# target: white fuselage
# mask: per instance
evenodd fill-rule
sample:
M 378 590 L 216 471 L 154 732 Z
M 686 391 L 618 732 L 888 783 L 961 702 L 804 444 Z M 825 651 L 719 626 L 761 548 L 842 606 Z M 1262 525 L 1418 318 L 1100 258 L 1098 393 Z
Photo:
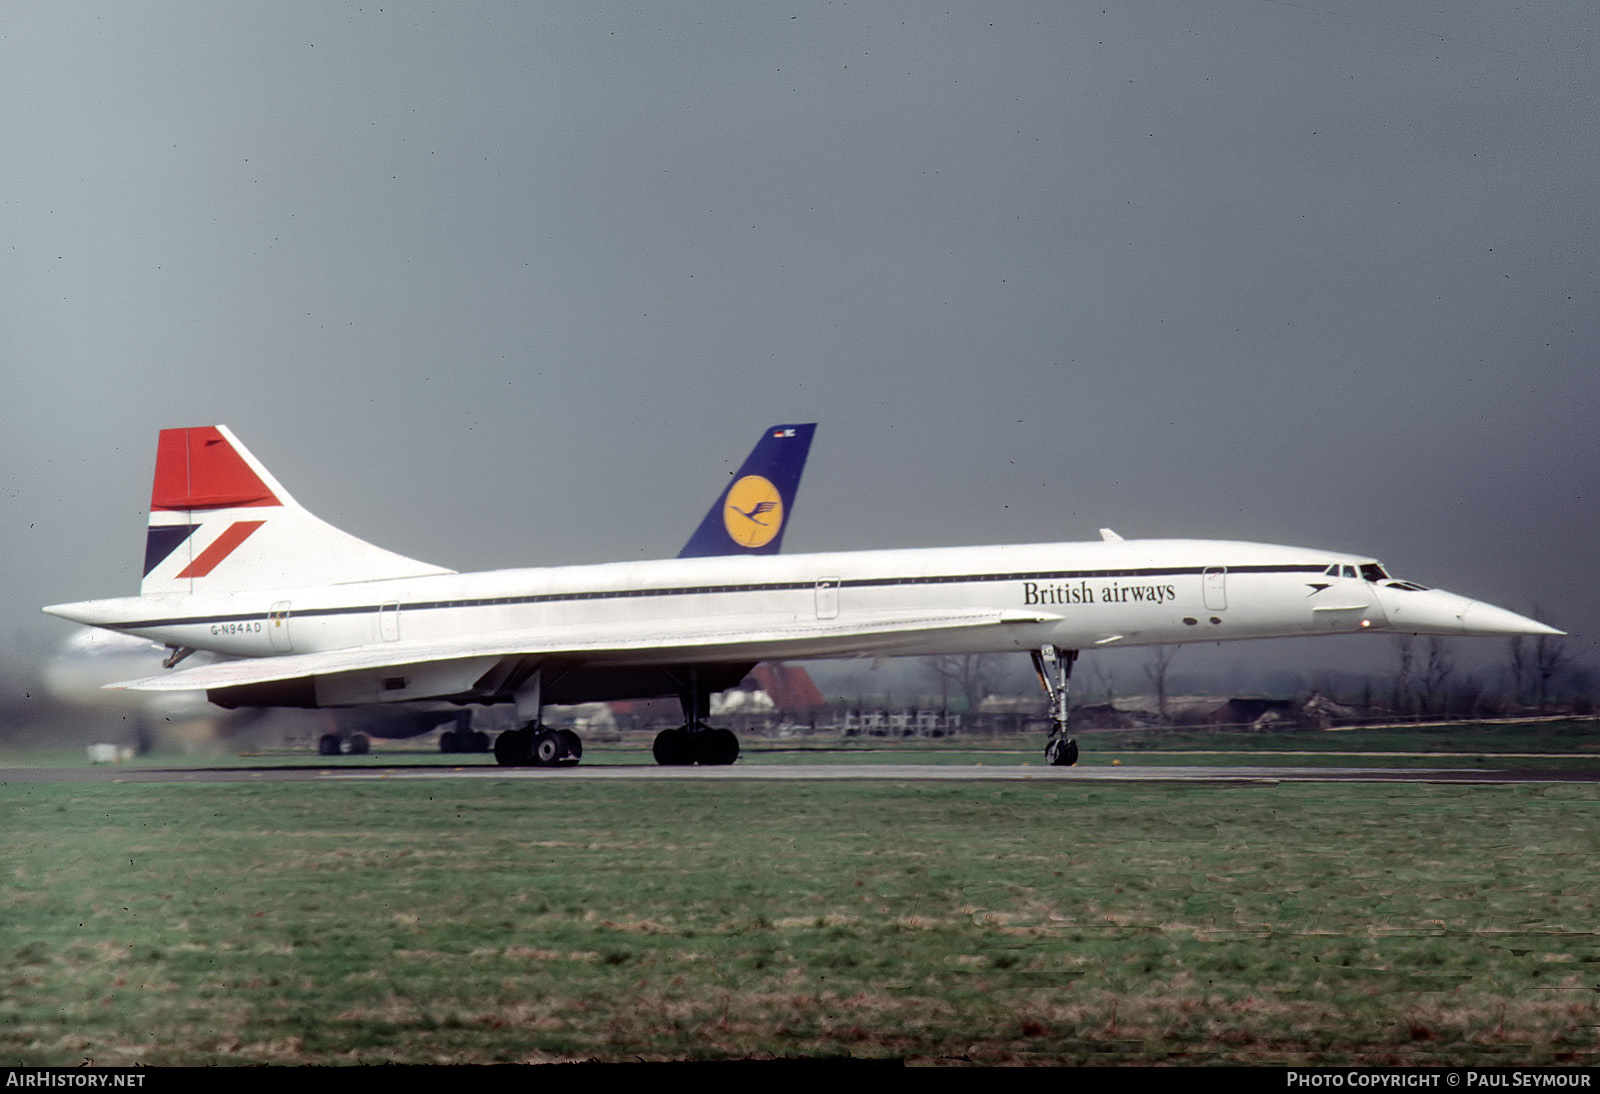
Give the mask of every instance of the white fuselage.
M 179 646 L 255 658 L 555 629 L 581 634 L 617 626 L 662 628 L 657 661 L 684 660 L 672 639 L 679 625 L 727 619 L 733 634 L 746 629 L 752 640 L 718 647 L 717 661 L 1026 650 L 1049 644 L 1068 649 L 1342 633 L 1384 628 L 1420 633 L 1553 633 L 1524 617 L 1447 593 L 1354 576 L 1373 560 L 1324 550 L 1239 542 L 1192 540 L 1120 541 L 675 560 L 494 571 L 205 596 L 164 595 L 94 601 L 54 608 L 57 614 Z M 816 638 L 794 637 L 795 627 L 812 620 L 840 623 L 877 613 L 993 611 L 1005 616 L 993 626 L 918 630 L 892 627 L 870 638 L 820 628 Z M 787 630 L 783 642 L 762 641 L 763 621 Z M 625 659 L 650 664 L 652 650 L 640 648 Z

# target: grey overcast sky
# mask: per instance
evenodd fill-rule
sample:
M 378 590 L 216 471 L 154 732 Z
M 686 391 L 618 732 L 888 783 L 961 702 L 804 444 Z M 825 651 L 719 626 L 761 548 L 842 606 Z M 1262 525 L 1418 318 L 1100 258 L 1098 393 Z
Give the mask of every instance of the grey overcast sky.
M 0 627 L 15 637 L 61 637 L 38 604 L 136 592 L 157 428 L 226 422 L 311 510 L 374 543 L 462 570 L 673 555 L 764 424 L 821 422 L 787 551 L 1094 538 L 1101 524 L 1127 535 L 1241 538 L 1370 552 L 1403 576 L 1542 616 L 1573 632 L 1572 652 L 1597 662 L 1600 339 L 1600 7 L 1588 0 L 1401 5 L 1385 0 L 1045 3 L 205 3 L 18 2 L 0 15 L 0 377 L 5 518 L 0 546 Z

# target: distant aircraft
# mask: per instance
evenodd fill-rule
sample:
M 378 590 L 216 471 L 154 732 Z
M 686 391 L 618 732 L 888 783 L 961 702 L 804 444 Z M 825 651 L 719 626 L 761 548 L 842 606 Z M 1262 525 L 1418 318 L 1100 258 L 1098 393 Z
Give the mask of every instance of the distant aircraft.
M 58 701 L 81 710 L 119 715 L 129 721 L 128 729 L 118 736 L 141 752 L 158 737 L 179 738 L 188 741 L 217 735 L 223 722 L 241 717 L 207 702 L 204 691 L 157 693 L 134 693 L 123 690 L 108 690 L 107 686 L 135 674 L 146 675 L 159 671 L 167 652 L 161 644 L 143 638 L 90 627 L 77 628 L 41 666 L 40 677 L 46 691 Z M 197 663 L 212 663 L 215 655 L 197 654 Z M 170 732 L 173 727 L 181 727 L 182 733 Z
M 770 426 L 716 500 L 677 557 L 681 559 L 750 554 L 778 554 L 814 435 L 815 423 Z
M 234 735 L 250 726 L 262 712 L 247 708 L 228 710 L 209 702 L 204 690 L 133 692 L 109 686 L 134 674 L 145 675 L 159 671 L 171 651 L 157 641 L 87 626 L 72 633 L 42 668 L 42 681 L 53 698 L 73 706 L 132 715 L 134 739 L 139 750 L 156 743 L 193 745 Z M 442 751 L 487 751 L 489 747 L 473 748 L 471 739 L 460 740 L 460 734 L 471 733 L 469 712 L 441 704 L 418 704 L 340 708 L 329 712 L 331 724 L 317 742 L 322 755 L 338 755 L 342 748 L 355 755 L 368 752 L 370 738 L 403 739 L 428 733 L 452 722 L 456 725 L 441 736 Z M 215 664 L 216 654 L 196 653 L 189 664 Z
M 695 535 L 726 536 L 752 555 L 458 573 L 381 549 L 324 523 L 301 507 L 224 426 L 161 431 L 141 595 L 50 606 L 50 614 L 159 641 L 172 650 L 167 672 L 120 685 L 138 691 L 204 690 L 220 706 L 334 707 L 436 700 L 465 704 L 514 704 L 522 727 L 499 734 L 494 755 L 504 765 L 573 763 L 582 749 L 574 734 L 546 729 L 539 716 L 547 704 L 677 695 L 685 724 L 658 734 L 653 751 L 658 764 L 732 764 L 740 749 L 733 733 L 705 725 L 710 695 L 736 685 L 760 660 L 1029 651 L 1052 708 L 1047 761 L 1070 765 L 1079 751 L 1066 732 L 1067 688 L 1073 663 L 1082 649 L 1374 631 L 1459 635 L 1558 634 L 1545 625 L 1497 607 L 1392 578 L 1371 558 L 1318 549 L 1207 540 L 1126 540 L 1105 529 L 1099 542 L 773 555 L 788 509 L 780 485 L 761 474 L 738 475 Z M 237 658 L 185 669 L 177 666 L 197 649 Z M 807 427 L 774 427 L 772 441 L 810 439 Z M 763 527 L 748 517 L 771 501 Z

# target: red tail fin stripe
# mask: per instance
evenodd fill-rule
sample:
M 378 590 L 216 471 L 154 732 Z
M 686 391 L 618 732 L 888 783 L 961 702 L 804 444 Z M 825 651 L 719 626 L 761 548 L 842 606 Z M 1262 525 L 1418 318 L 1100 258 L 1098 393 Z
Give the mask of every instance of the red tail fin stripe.
M 152 510 L 188 510 L 281 505 L 280 501 L 215 426 L 163 430 L 160 434 L 151 503 Z
M 240 521 L 234 523 L 182 571 L 176 577 L 180 579 L 201 578 L 206 576 L 266 521 Z

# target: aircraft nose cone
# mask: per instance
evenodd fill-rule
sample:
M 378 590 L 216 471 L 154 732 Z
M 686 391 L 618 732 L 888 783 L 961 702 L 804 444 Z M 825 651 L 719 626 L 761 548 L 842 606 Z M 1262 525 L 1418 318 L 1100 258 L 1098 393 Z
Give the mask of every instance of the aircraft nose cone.
M 1466 634 L 1491 635 L 1561 635 L 1565 633 L 1535 620 L 1489 604 L 1474 601 L 1469 603 L 1459 615 L 1462 629 Z

